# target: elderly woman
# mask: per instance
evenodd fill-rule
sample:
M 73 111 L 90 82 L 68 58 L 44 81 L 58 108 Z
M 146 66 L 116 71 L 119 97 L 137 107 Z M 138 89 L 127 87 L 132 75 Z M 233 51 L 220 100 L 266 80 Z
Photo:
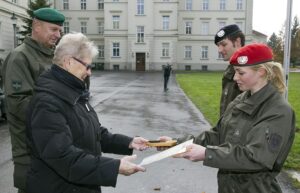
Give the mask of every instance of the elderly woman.
M 35 89 L 35 94 L 29 107 L 27 121 L 27 134 L 32 154 L 32 161 L 31 168 L 28 173 L 27 193 L 69 193 L 73 192 L 88 193 L 102 192 L 100 186 L 115 186 L 118 174 L 129 175 L 139 171 L 144 171 L 144 168 L 130 162 L 135 156 L 126 156 L 120 160 L 101 156 L 101 152 L 113 153 L 127 155 L 131 155 L 133 149 L 142 150 L 146 148 L 146 139 L 139 137 L 133 138 L 118 134 L 112 134 L 104 127 L 100 124 L 96 113 L 88 101 L 89 94 L 85 86 L 84 81 L 86 77 L 91 75 L 91 66 L 92 58 L 97 55 L 97 50 L 93 43 L 88 40 L 87 37 L 80 33 L 64 35 L 58 44 L 54 55 L 53 64 L 50 70 L 42 74 L 37 81 Z
M 292 109 L 283 96 L 286 88 L 284 82 L 281 64 L 272 61 L 272 52 L 265 44 L 251 44 L 239 49 L 231 58 L 230 63 L 234 67 L 235 71 L 234 79 L 243 93 L 238 96 L 234 101 L 230 103 L 217 125 L 209 131 L 206 131 L 194 138 L 194 144 L 187 147 L 187 151 L 176 157 L 181 157 L 194 161 L 203 161 L 204 165 L 216 168 L 219 168 L 218 177 L 218 193 L 280 193 L 282 192 L 276 178 L 282 167 L 286 159 L 292 145 L 295 133 L 295 117 Z M 161 137 L 161 140 L 168 140 L 168 137 Z

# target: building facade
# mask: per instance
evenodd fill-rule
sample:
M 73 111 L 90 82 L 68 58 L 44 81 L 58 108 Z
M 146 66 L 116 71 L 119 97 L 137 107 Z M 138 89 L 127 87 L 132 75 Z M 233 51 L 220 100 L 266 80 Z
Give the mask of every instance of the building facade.
M 99 54 L 94 61 L 95 69 L 115 70 L 148 71 L 161 70 L 163 65 L 168 63 L 172 65 L 175 70 L 224 70 L 228 62 L 224 62 L 214 43 L 214 36 L 218 29 L 226 25 L 233 24 L 237 24 L 246 35 L 246 43 L 255 42 L 266 42 L 267 36 L 252 30 L 252 24 L 253 0 L 75 0 L 49 0 L 53 7 L 59 10 L 65 15 L 66 19 L 63 28 L 64 33 L 74 32 L 81 32 L 87 35 L 98 46 Z M 30 0 L 1 0 L 0 7 L 0 58 L 4 59 L 11 49 L 13 49 L 18 35 L 17 31 L 24 25 L 22 19 L 28 17 L 26 12 Z M 13 14 L 17 19 L 11 20 Z M 14 23 L 16 27 L 14 32 Z
M 28 18 L 27 12 L 29 0 L 1 0 L 0 3 L 0 60 L 4 60 L 7 55 L 13 48 L 19 44 L 18 31 L 22 30 L 21 29 L 24 24 L 23 19 Z
M 237 24 L 245 34 L 247 43 L 254 41 L 266 41 L 266 36 L 258 33 L 253 33 L 252 26 L 253 0 L 79 0 L 75 1 L 67 0 L 54 0 L 54 7 L 63 12 L 67 18 L 64 27 L 64 32 L 67 33 L 73 31 L 82 32 L 95 42 L 99 50 L 99 54 L 95 61 L 96 67 L 101 69 L 114 70 L 148 71 L 157 70 L 161 70 L 163 65 L 168 63 L 173 65 L 173 69 L 182 70 L 222 70 L 226 67 L 227 63 L 223 61 L 222 56 L 218 53 L 217 48 L 214 43 L 214 36 L 218 29 L 226 25 L 233 24 Z

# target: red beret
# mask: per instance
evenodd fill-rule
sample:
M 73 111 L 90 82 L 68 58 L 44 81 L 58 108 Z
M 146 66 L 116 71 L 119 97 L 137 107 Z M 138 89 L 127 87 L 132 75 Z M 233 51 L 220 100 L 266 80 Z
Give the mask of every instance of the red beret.
M 245 46 L 237 50 L 233 55 L 230 60 L 230 64 L 236 66 L 248 66 L 255 65 L 268 62 L 271 61 L 273 61 L 273 56 L 272 51 L 267 45 L 259 43 L 254 43 Z

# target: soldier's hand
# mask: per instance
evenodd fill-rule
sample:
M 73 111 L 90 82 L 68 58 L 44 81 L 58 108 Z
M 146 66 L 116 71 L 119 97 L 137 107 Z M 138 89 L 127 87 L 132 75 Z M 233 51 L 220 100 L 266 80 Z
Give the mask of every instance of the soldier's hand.
M 172 157 L 179 158 L 184 158 L 193 161 L 203 161 L 205 158 L 205 154 L 206 148 L 200 145 L 195 144 L 191 144 L 186 147 L 186 152 L 178 154 Z

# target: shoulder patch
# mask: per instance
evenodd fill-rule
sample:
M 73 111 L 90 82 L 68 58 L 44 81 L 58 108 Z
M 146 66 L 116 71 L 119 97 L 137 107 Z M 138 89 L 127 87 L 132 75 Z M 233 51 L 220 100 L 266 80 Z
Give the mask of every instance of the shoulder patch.
M 282 137 L 279 135 L 275 133 L 271 134 L 269 139 L 268 140 L 268 145 L 271 152 L 274 152 L 278 151 L 282 142 Z
M 19 91 L 22 87 L 22 81 L 18 80 L 12 80 L 12 87 L 15 91 Z

